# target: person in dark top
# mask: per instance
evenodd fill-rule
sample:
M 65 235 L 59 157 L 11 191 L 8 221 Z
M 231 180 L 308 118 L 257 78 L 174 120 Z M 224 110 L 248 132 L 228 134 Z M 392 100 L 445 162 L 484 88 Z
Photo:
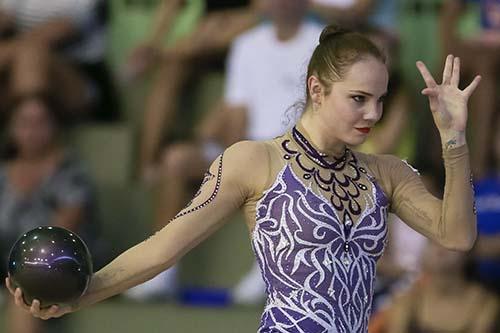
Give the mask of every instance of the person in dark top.
M 97 236 L 95 191 L 90 177 L 81 161 L 69 149 L 62 139 L 63 128 L 62 117 L 49 100 L 38 97 L 31 97 L 19 103 L 17 107 L 9 112 L 7 122 L 7 141 L 0 167 L 0 276 L 7 276 L 6 265 L 10 248 L 23 233 L 38 226 L 59 226 L 74 231 L 85 240 L 94 257 L 96 266 L 100 260 L 96 252 Z M 41 322 L 19 311 L 12 301 L 7 304 L 8 333 L 27 332 L 39 332 Z

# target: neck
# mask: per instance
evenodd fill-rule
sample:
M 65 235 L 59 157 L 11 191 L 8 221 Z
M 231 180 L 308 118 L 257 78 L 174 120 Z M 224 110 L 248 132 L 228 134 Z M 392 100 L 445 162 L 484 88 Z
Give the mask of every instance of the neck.
M 333 137 L 330 131 L 312 115 L 312 111 L 306 111 L 297 124 L 297 127 L 315 148 L 318 151 L 334 157 L 341 157 L 344 153 L 346 147 L 345 143 Z
M 276 32 L 276 36 L 279 41 L 285 42 L 290 40 L 294 38 L 298 32 L 298 31 L 300 27 L 301 23 L 300 21 L 298 22 L 281 22 L 283 23 L 276 22 L 275 24 Z

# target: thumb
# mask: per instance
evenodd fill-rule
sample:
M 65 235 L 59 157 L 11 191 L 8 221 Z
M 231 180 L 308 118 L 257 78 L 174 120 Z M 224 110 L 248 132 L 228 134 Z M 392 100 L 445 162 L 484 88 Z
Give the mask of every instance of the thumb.
M 424 95 L 430 97 L 436 97 L 438 96 L 438 92 L 435 89 L 431 88 L 426 88 L 421 91 L 422 95 Z

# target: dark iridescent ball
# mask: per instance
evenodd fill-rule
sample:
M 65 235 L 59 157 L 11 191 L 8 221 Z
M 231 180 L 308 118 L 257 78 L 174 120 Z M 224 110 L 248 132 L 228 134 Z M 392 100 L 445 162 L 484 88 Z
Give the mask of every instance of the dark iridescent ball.
M 39 300 L 42 307 L 73 302 L 83 294 L 89 285 L 93 270 L 91 256 L 87 247 L 80 237 L 65 228 L 46 226 L 48 227 L 39 227 L 27 232 L 18 239 L 11 249 L 8 265 L 8 272 L 15 287 L 21 288 L 26 303 L 30 305 L 33 299 Z

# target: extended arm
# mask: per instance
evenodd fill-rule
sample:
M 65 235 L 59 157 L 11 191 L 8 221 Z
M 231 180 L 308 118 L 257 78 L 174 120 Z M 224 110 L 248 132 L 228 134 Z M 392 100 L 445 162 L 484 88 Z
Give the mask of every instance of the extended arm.
M 225 219 L 241 206 L 249 195 L 253 195 L 254 183 L 268 174 L 261 169 L 267 167 L 266 163 L 261 162 L 267 158 L 267 154 L 261 143 L 242 142 L 231 147 L 213 163 L 206 175 L 199 192 L 195 196 L 191 203 L 184 209 L 165 227 L 149 238 L 126 251 L 95 274 L 87 292 L 76 304 L 69 306 L 54 306 L 49 309 L 40 310 L 38 301 L 34 301 L 30 307 L 23 304 L 20 290 L 15 291 L 16 303 L 36 316 L 45 319 L 62 315 L 108 298 L 149 279 L 171 266 L 186 253 L 221 227 Z M 240 177 L 243 173 L 247 177 Z

